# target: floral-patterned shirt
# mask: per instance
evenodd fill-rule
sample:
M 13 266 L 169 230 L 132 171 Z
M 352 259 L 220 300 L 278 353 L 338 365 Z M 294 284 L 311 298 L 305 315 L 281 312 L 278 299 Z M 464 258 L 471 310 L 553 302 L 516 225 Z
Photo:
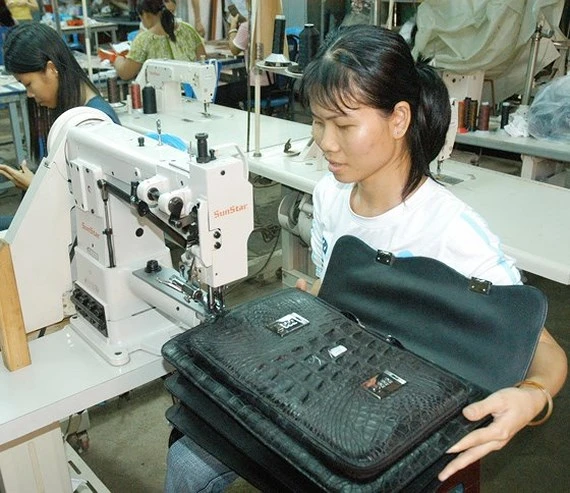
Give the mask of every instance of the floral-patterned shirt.
M 196 52 L 199 46 L 203 45 L 203 40 L 197 32 L 190 24 L 183 22 L 178 22 L 174 31 L 176 38 L 176 42 L 172 42 L 167 35 L 158 35 L 148 31 L 143 31 L 138 34 L 132 42 L 127 58 L 142 64 L 148 59 L 170 59 L 188 61 L 195 61 L 197 57 Z

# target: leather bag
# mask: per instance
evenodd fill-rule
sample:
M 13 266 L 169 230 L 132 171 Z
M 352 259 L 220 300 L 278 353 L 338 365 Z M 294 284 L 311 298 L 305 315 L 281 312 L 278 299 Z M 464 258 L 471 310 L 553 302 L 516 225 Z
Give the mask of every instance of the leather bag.
M 547 301 L 543 292 L 531 286 L 522 285 L 498 286 L 481 279 L 468 278 L 439 261 L 424 257 L 397 258 L 388 252 L 377 251 L 356 237 L 343 235 L 335 244 L 318 296 L 345 313 L 354 316 L 369 329 L 385 337 L 394 338 L 412 352 L 490 391 L 514 385 L 525 377 L 533 357 L 547 314 Z
M 461 409 L 469 403 L 483 398 L 496 389 L 513 384 L 526 376 L 546 315 L 546 299 L 540 291 L 528 286 L 495 286 L 479 279 L 468 279 L 436 260 L 424 258 L 395 258 L 386 252 L 377 252 L 354 237 L 343 237 L 336 242 L 318 299 L 292 288 L 243 304 L 214 321 L 207 322 L 167 342 L 162 355 L 181 372 L 166 383 L 170 391 L 182 401 L 166 413 L 174 425 L 197 440 L 201 427 L 192 427 L 197 413 L 229 444 L 242 449 L 282 485 L 300 478 L 320 491 L 365 492 L 423 491 L 437 484 L 436 475 L 454 456 L 445 451 L 470 431 L 488 422 L 469 422 L 462 416 Z M 377 396 L 363 385 L 370 377 L 385 376 L 385 370 L 407 382 L 399 386 L 389 379 L 380 384 Z M 424 421 L 421 410 L 426 408 L 430 423 Z M 396 390 L 383 395 L 382 385 Z M 270 467 L 280 457 L 279 467 Z M 288 467 L 299 473 L 297 479 Z M 255 466 L 248 469 L 255 476 Z
M 322 300 L 297 289 L 285 289 L 239 306 L 213 322 L 206 322 L 166 343 L 162 349 L 164 357 L 193 383 L 203 388 L 206 375 L 256 409 L 272 423 L 340 475 L 357 480 L 366 480 L 378 476 L 454 418 L 461 418 L 461 408 L 487 394 L 483 390 L 365 329 Z M 219 404 L 228 408 L 228 403 L 220 399 Z

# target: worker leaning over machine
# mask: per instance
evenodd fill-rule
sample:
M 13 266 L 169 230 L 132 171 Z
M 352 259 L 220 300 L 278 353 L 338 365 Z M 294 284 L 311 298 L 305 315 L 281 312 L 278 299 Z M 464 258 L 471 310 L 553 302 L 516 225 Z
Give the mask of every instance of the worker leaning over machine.
M 86 106 L 98 109 L 109 115 L 116 124 L 120 122 L 113 109 L 103 97 L 76 60 L 73 53 L 54 29 L 40 22 L 32 22 L 16 26 L 8 33 L 4 42 L 4 58 L 6 71 L 13 74 L 17 80 L 25 86 L 30 107 L 32 137 L 31 142 L 31 159 L 37 163 L 46 153 L 46 143 L 48 132 L 56 118 L 67 110 L 79 106 Z M 34 175 L 27 162 L 23 161 L 18 169 L 7 165 L 0 165 L 0 173 L 11 181 L 19 188 L 26 190 L 29 186 Z M 7 229 L 12 221 L 12 216 L 1 216 L 0 221 L 0 230 Z

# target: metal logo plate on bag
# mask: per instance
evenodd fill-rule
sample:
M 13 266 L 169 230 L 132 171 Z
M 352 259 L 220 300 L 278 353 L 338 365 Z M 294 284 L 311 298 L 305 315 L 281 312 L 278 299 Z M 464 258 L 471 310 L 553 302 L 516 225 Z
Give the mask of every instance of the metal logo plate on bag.
M 266 325 L 266 328 L 282 337 L 290 334 L 309 324 L 309 321 L 295 312 L 293 312 L 280 318 L 275 321 L 270 323 Z
M 379 399 L 382 399 L 390 395 L 406 384 L 408 382 L 395 374 L 387 370 L 382 373 L 374 376 L 368 379 L 361 384 L 361 387 Z

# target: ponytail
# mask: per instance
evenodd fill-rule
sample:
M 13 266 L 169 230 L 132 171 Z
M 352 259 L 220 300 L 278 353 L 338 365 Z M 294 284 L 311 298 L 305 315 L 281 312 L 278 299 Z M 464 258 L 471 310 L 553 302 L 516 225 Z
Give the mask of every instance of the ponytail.
M 163 3 L 160 13 L 160 19 L 161 25 L 164 30 L 167 34 L 172 42 L 176 42 L 176 36 L 174 31 L 175 29 L 175 18 L 172 12 L 166 8 Z
M 176 42 L 176 38 L 174 30 L 175 28 L 175 18 L 172 12 L 166 8 L 163 0 L 138 0 L 137 7 L 137 12 L 140 16 L 145 12 L 160 16 L 160 22 L 162 27 L 172 42 Z
M 418 109 L 419 116 L 425 124 L 420 128 L 426 147 L 426 157 L 430 162 L 435 159 L 444 144 L 447 131 L 450 123 L 451 113 L 449 94 L 446 86 L 434 67 L 429 65 L 430 60 L 424 58 L 420 55 L 416 63 L 416 68 L 420 81 L 420 95 Z
M 444 144 L 451 117 L 451 111 L 448 90 L 440 76 L 433 67 L 429 65 L 429 59 L 425 59 L 420 55 L 415 65 L 419 83 L 419 91 L 415 117 L 412 121 L 409 131 L 409 141 L 411 153 L 412 164 L 408 181 L 404 189 L 403 195 L 405 196 L 412 192 L 424 176 L 432 176 L 430 169 L 430 164 L 438 155 Z

